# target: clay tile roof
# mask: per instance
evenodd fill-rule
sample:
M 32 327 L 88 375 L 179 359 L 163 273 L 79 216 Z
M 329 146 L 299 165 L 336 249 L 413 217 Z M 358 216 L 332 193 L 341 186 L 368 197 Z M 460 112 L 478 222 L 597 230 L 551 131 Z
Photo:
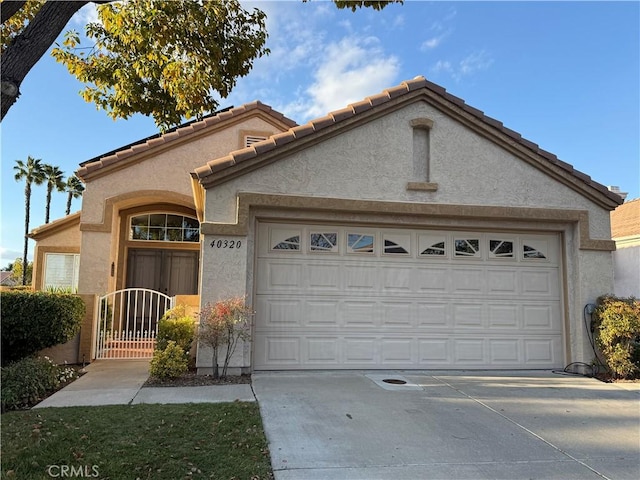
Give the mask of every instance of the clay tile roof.
M 236 164 L 256 156 L 256 152 L 254 146 L 251 146 L 244 149 L 235 151 L 230 154 L 230 156 Z
M 370 102 L 366 99 L 359 102 L 354 103 L 350 105 L 353 109 L 355 114 L 363 112 L 372 108 L 372 106 Z
M 345 108 L 331 112 L 330 115 L 336 123 L 345 119 L 353 116 L 354 112 L 352 107 L 345 107 Z
M 445 88 L 430 81 L 425 79 L 426 83 L 426 87 L 430 90 L 440 95 L 444 95 L 447 94 L 446 90 Z
M 372 106 L 376 106 L 385 103 L 390 99 L 385 90 L 384 92 L 371 96 L 367 97 L 367 98 Z
M 289 132 L 282 132 L 271 137 L 274 141 L 277 146 L 282 145 L 283 145 L 292 141 L 295 139 L 291 133 Z
M 317 131 L 321 130 L 321 129 L 334 124 L 336 122 L 335 121 L 334 117 L 330 115 L 326 115 L 326 116 L 313 120 L 310 122 L 313 126 L 314 130 Z
M 81 178 L 85 175 L 98 171 L 105 167 L 121 161 L 132 156 L 163 144 L 169 143 L 177 139 L 186 137 L 201 129 L 236 117 L 240 114 L 257 109 L 265 112 L 278 119 L 291 128 L 297 125 L 297 123 L 274 110 L 269 106 L 258 101 L 254 101 L 235 108 L 231 107 L 214 113 L 199 120 L 191 121 L 169 130 L 163 134 L 156 134 L 106 153 L 81 163 L 77 175 Z
M 427 86 L 427 82 L 425 78 L 421 76 L 419 76 L 401 83 L 406 86 L 410 92 L 411 91 L 416 90 Z
M 297 140 L 298 139 L 308 135 L 312 134 L 314 131 L 313 125 L 310 123 L 296 127 L 291 130 Z
M 460 98 L 449 93 L 442 87 L 429 81 L 425 77 L 419 76 L 352 104 L 342 109 L 331 112 L 327 115 L 311 121 L 305 125 L 295 126 L 288 131 L 277 135 L 273 140 L 267 140 L 268 145 L 261 145 L 262 141 L 241 151 L 243 160 L 257 156 L 256 149 L 261 154 L 272 151 L 284 145 L 320 131 L 330 126 L 351 118 L 407 94 L 414 92 L 423 88 L 460 108 L 467 114 L 472 116 L 517 142 L 523 147 L 540 156 L 555 166 L 561 168 L 572 175 L 578 180 L 598 191 L 616 203 L 621 203 L 620 197 L 602 185 L 594 181 L 587 175 L 577 171 L 569 164 L 560 160 L 553 154 L 542 149 L 535 143 L 523 138 L 519 133 L 504 126 L 502 122 L 487 116 L 480 110 L 468 105 Z M 211 168 L 205 166 L 196 170 L 197 177 L 203 180 L 215 171 L 219 171 L 217 167 L 219 163 L 216 159 L 208 163 Z
M 400 96 L 408 92 L 410 90 L 409 89 L 406 83 L 400 85 L 386 89 L 385 92 L 387 92 L 390 99 L 399 97 Z
M 611 235 L 613 239 L 637 235 L 640 235 L 640 198 L 637 198 L 621 205 L 611 212 Z

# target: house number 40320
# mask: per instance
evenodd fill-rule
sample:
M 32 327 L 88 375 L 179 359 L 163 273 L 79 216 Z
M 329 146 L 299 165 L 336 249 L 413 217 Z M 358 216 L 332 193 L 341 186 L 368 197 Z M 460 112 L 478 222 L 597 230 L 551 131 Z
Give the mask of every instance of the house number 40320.
M 241 240 L 214 239 L 210 244 L 211 248 L 226 249 L 235 249 L 241 247 Z

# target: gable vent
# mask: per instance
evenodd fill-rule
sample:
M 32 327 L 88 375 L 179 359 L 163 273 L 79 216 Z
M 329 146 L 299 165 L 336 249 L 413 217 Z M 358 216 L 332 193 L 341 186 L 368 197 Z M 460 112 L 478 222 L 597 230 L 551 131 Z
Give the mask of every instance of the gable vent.
M 260 136 L 248 135 L 246 136 L 245 137 L 245 147 L 248 147 L 256 143 L 266 140 L 268 138 L 265 136 Z

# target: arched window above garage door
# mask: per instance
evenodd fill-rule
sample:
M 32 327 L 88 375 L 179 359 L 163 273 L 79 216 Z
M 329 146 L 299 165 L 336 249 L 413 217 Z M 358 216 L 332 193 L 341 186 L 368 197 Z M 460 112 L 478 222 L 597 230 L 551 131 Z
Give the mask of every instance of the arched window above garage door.
M 159 213 L 148 213 L 132 216 L 130 220 L 129 240 L 172 242 L 199 242 L 200 238 L 200 226 L 198 220 L 194 217 L 170 213 L 157 212 Z

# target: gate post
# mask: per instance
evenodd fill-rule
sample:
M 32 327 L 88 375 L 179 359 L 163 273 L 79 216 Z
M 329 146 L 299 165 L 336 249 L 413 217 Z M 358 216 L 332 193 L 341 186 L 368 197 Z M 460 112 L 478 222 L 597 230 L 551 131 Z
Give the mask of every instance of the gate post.
M 94 294 L 79 294 L 85 304 L 86 309 L 84 318 L 83 318 L 80 331 L 80 337 L 77 362 L 80 363 L 89 363 L 94 360 L 95 352 L 95 338 L 96 316 L 97 311 L 96 304 L 98 296 Z

